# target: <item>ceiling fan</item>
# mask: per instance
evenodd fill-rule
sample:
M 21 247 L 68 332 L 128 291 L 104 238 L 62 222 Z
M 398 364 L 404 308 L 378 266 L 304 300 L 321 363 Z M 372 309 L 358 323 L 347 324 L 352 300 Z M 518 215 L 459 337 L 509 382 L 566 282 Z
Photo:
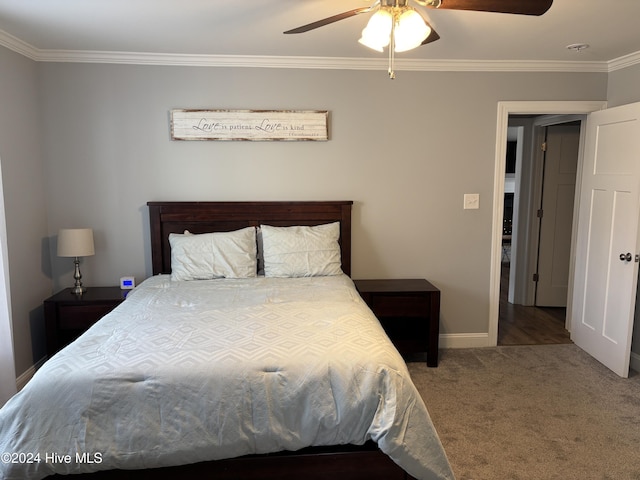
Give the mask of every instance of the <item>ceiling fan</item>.
M 365 28 L 359 41 L 366 46 L 382 52 L 384 47 L 389 46 L 389 74 L 391 78 L 395 78 L 393 67 L 394 52 L 406 51 L 438 40 L 440 37 L 416 9 L 409 5 L 410 0 L 377 0 L 372 4 L 366 7 L 357 8 L 295 28 L 284 32 L 284 34 L 295 34 L 307 32 L 360 14 L 374 12 Z M 417 4 L 424 7 L 435 9 L 466 10 L 539 16 L 543 14 L 551 7 L 554 0 L 412 0 Z

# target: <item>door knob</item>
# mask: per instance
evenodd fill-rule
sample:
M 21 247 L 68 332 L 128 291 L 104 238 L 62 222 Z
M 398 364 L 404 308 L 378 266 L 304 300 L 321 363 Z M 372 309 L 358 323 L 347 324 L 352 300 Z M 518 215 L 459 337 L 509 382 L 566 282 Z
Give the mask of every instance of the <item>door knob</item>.
M 633 258 L 631 253 L 625 253 L 627 254 L 621 253 L 619 257 L 621 261 L 631 261 L 632 259 Z

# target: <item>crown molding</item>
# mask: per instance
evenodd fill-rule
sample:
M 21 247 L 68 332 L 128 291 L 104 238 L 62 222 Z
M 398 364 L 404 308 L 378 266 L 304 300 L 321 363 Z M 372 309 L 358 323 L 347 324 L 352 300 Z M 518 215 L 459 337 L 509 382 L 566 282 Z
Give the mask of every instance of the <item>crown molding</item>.
M 5 47 L 32 60 L 37 60 L 38 53 L 38 49 L 23 41 L 18 38 L 11 35 L 1 30 L 0 31 L 0 45 Z
M 607 66 L 606 62 L 546 61 L 508 60 L 470 60 L 466 59 L 456 60 L 411 60 L 395 59 L 396 70 L 429 71 L 487 72 L 607 72 Z
M 357 70 L 379 70 L 388 68 L 388 58 L 311 57 L 293 56 L 204 55 L 200 54 L 174 54 L 129 52 L 39 49 L 5 32 L 0 30 L 0 45 L 35 61 L 42 62 L 124 64 L 137 65 L 228 67 Z M 640 63 L 640 51 L 607 62 L 583 61 L 537 61 L 515 60 L 421 60 L 396 58 L 394 68 L 398 71 L 500 72 L 557 72 L 606 73 L 628 67 Z
M 131 52 L 79 51 L 61 50 L 41 50 L 37 56 L 37 60 L 43 62 L 90 63 L 107 63 L 145 65 L 222 67 L 275 68 L 306 69 L 369 70 L 384 70 L 388 68 L 388 58 L 311 57 L 293 56 L 252 56 L 218 55 L 170 54 Z M 468 72 L 608 72 L 608 67 L 606 62 L 515 61 L 467 60 L 416 60 L 395 58 L 395 71 L 445 71 Z
M 623 56 L 622 56 L 608 62 L 610 72 L 626 68 L 635 65 L 640 64 L 640 52 L 636 52 Z

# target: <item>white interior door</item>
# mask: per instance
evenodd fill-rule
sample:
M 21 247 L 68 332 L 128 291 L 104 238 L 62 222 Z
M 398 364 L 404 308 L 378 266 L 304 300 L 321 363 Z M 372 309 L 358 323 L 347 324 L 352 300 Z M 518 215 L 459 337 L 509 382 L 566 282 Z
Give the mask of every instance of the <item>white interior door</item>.
M 579 346 L 623 378 L 628 376 L 637 284 L 638 264 L 634 259 L 639 250 L 638 239 L 638 221 L 640 210 L 640 102 L 593 113 L 587 119 L 584 166 L 582 177 L 577 236 L 574 286 L 572 304 L 572 339 Z
M 542 203 L 540 225 L 536 292 L 535 306 L 566 307 L 568 290 L 575 189 L 580 139 L 580 124 L 572 124 L 555 125 L 547 127 L 543 182 Z

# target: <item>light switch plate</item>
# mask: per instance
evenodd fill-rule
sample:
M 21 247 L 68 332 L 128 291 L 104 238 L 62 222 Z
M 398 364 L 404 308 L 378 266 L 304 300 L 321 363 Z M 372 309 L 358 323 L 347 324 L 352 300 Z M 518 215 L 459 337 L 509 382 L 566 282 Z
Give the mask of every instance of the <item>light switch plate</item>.
M 464 209 L 479 209 L 479 194 L 464 194 Z

